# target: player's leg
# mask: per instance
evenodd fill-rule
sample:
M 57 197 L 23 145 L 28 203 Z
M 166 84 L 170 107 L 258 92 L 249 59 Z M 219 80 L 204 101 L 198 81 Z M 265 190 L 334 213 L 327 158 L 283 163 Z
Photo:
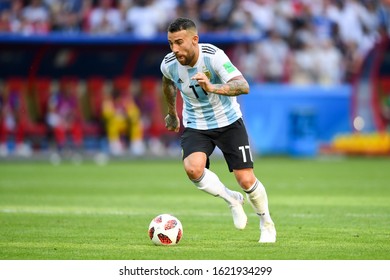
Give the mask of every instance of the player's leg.
M 225 200 L 229 204 L 237 204 L 237 197 L 232 191 L 225 187 L 216 174 L 209 169 L 205 168 L 207 159 L 205 154 L 202 152 L 195 152 L 190 155 L 184 159 L 184 167 L 188 177 L 195 185 L 199 189 L 214 196 L 218 196 Z
M 234 123 L 226 128 L 217 140 L 217 146 L 220 147 L 224 155 L 230 171 L 233 172 L 238 183 L 245 192 L 248 200 L 257 214 L 260 218 L 260 225 L 261 233 L 260 242 L 275 242 L 276 238 L 276 231 L 268 209 L 268 198 L 264 187 L 256 177 L 253 170 L 253 160 L 250 148 L 249 141 L 245 126 L 243 120 L 239 119 Z
M 243 201 L 243 197 L 240 193 L 229 190 L 220 180 L 216 174 L 207 168 L 208 166 L 208 156 L 211 154 L 215 147 L 213 143 L 209 140 L 207 136 L 199 134 L 195 131 L 186 129 L 183 134 L 182 140 L 183 156 L 183 165 L 188 177 L 197 188 L 207 193 L 225 200 L 231 209 L 233 216 L 234 224 L 236 228 L 241 229 L 245 228 L 247 220 L 246 215 L 242 207 Z
M 246 169 L 241 169 L 233 171 L 237 181 L 246 193 L 247 198 L 255 212 L 260 218 L 260 226 L 261 234 L 259 242 L 263 243 L 268 242 L 276 242 L 276 231 L 275 226 L 270 214 L 268 203 L 268 199 L 265 187 L 263 185 L 255 176 L 252 168 L 248 168 Z
M 214 196 L 219 197 L 225 200 L 228 204 L 231 210 L 233 217 L 234 224 L 237 229 L 244 229 L 247 223 L 247 217 L 243 209 L 242 205 L 244 202 L 243 196 L 238 192 L 232 191 L 223 184 L 215 173 L 204 167 L 206 166 L 207 156 L 202 152 L 195 152 L 188 156 L 184 160 L 184 167 L 188 176 L 190 179 L 198 189 L 203 191 Z

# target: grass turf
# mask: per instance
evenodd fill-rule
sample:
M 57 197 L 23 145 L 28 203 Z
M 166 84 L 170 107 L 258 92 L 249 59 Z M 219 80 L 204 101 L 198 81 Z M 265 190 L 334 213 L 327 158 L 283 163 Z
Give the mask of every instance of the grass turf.
M 285 158 L 257 158 L 254 172 L 267 188 L 272 216 L 276 224 L 278 233 L 277 244 L 259 244 L 258 219 L 247 202 L 244 206 L 249 218 L 247 229 L 240 231 L 234 228 L 229 208 L 222 200 L 208 195 L 195 189 L 185 176 L 180 160 L 145 160 L 122 162 L 111 162 L 104 167 L 88 162 L 78 165 L 67 163 L 57 166 L 42 162 L 0 162 L 0 259 L 5 260 L 85 260 L 152 260 L 156 259 L 211 260 L 244 259 L 293 260 L 390 260 L 390 184 L 389 159 L 377 158 L 327 159 L 300 160 Z M 154 246 L 147 236 L 148 223 L 159 213 L 170 213 L 175 215 L 183 222 L 184 234 L 179 245 L 168 247 Z M 225 184 L 233 189 L 239 190 L 235 180 L 223 161 L 213 159 L 211 167 Z

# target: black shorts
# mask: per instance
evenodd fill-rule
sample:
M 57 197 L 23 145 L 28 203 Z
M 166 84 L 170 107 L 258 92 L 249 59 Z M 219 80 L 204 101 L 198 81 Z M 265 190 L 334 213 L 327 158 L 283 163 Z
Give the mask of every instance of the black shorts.
M 243 120 L 240 119 L 230 125 L 222 128 L 207 130 L 200 130 L 189 128 L 185 128 L 182 136 L 181 137 L 181 143 L 183 158 L 184 159 L 189 155 L 195 152 L 204 152 L 207 156 L 206 168 L 209 168 L 210 163 L 209 158 L 216 146 L 222 151 L 230 172 L 231 172 L 235 169 L 253 168 L 253 161 L 246 129 Z

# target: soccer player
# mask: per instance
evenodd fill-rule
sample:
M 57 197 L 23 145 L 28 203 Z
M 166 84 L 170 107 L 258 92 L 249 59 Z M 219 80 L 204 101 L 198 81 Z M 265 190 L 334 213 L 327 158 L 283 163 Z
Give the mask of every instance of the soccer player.
M 276 242 L 276 230 L 268 208 L 268 200 L 265 188 L 255 175 L 253 169 L 253 164 L 248 137 L 236 96 L 249 93 L 249 86 L 246 80 L 222 50 L 213 45 L 200 43 L 195 23 L 190 19 L 178 18 L 168 26 L 168 41 L 172 52 L 166 55 L 161 64 L 162 77 L 162 90 L 168 105 L 168 113 L 165 119 L 167 130 L 178 132 L 180 128 L 180 122 L 176 108 L 176 94 L 179 89 L 183 98 L 183 123 L 184 129 L 181 139 L 184 169 L 188 177 L 197 188 L 207 193 L 225 200 L 231 210 L 234 224 L 237 229 L 245 229 L 247 222 L 247 217 L 243 209 L 244 197 L 240 192 L 231 190 L 224 186 L 216 174 L 209 169 L 209 157 L 213 152 L 216 146 L 222 151 L 230 172 L 233 172 L 238 183 L 246 194 L 247 198 L 254 210 L 260 218 L 260 236 L 259 243 Z

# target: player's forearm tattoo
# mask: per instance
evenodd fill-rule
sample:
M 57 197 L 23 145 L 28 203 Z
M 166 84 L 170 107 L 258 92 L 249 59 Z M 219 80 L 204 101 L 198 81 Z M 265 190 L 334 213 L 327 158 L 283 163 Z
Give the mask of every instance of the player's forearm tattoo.
M 224 84 L 215 84 L 214 87 L 213 93 L 230 96 L 236 96 L 242 94 L 247 94 L 249 91 L 249 85 L 246 80 L 242 77 L 238 77 L 240 78 L 235 78 L 229 81 L 228 83 Z
M 167 104 L 168 110 L 168 114 L 175 116 L 177 115 L 176 106 L 176 99 L 177 89 L 172 81 L 168 79 L 163 76 L 162 83 L 163 93 L 165 97 Z

